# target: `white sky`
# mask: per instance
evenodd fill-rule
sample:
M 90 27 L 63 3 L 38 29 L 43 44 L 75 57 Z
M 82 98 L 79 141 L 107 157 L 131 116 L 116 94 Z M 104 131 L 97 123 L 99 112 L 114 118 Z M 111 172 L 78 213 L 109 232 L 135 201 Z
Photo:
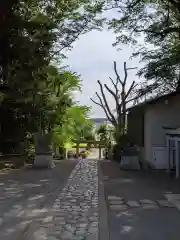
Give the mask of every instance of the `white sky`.
M 132 49 L 126 45 L 121 45 L 122 50 L 117 52 L 117 49 L 112 46 L 112 43 L 115 42 L 115 34 L 110 31 L 105 30 L 100 32 L 95 30 L 82 36 L 74 44 L 73 49 L 67 53 L 67 58 L 64 63 L 65 64 L 69 65 L 70 70 L 74 71 L 81 75 L 82 83 L 82 94 L 80 93 L 76 94 L 76 99 L 80 101 L 81 104 L 84 104 L 92 107 L 92 117 L 105 117 L 103 110 L 98 106 L 91 102 L 90 97 L 95 98 L 95 91 L 99 92 L 99 86 L 96 81 L 99 80 L 103 83 L 107 83 L 110 88 L 112 85 L 108 77 L 114 78 L 113 61 L 116 61 L 120 76 L 123 76 L 123 62 L 127 60 L 127 67 L 136 67 L 140 68 L 140 65 L 138 59 L 128 60 L 132 53 Z M 129 85 L 133 80 L 139 81 L 138 77 L 135 75 L 138 70 L 129 71 L 128 80 Z M 114 102 L 112 98 L 107 95 L 110 108 L 114 110 Z

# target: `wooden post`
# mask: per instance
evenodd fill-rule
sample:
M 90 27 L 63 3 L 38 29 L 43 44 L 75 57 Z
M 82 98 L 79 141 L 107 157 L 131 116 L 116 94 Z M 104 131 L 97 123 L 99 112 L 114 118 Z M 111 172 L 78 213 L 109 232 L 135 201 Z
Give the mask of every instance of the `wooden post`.
M 166 135 L 166 157 L 167 167 L 167 171 L 170 172 L 170 147 L 168 135 Z
M 175 158 L 176 156 L 176 178 L 179 178 L 179 153 L 178 149 L 179 151 L 178 145 L 178 141 L 176 137 L 175 139 L 175 143 L 176 153 Z
M 101 147 L 99 143 L 99 159 L 101 159 Z
M 79 158 L 79 143 L 77 143 L 76 148 L 76 157 Z
M 68 159 L 67 154 L 67 148 L 65 148 L 65 159 Z

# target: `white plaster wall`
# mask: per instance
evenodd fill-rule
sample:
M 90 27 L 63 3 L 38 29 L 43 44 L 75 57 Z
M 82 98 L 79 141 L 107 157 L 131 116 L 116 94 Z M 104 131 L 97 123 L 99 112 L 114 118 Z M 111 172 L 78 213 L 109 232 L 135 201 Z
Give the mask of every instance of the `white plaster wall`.
M 157 165 L 153 158 L 153 149 L 156 147 L 166 147 L 165 131 L 162 127 L 180 127 L 180 96 L 178 95 L 174 97 L 169 98 L 171 99 L 161 101 L 154 104 L 149 105 L 145 113 L 144 124 L 144 137 L 145 143 L 144 141 L 145 149 L 145 160 L 150 161 L 153 165 Z

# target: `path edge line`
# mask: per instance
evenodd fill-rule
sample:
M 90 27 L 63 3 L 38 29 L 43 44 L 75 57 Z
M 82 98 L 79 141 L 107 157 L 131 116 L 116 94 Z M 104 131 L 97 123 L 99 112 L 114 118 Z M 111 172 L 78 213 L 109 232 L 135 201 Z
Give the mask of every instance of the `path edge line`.
M 110 239 L 109 228 L 108 219 L 107 206 L 105 198 L 104 189 L 104 181 L 102 172 L 101 168 L 100 163 L 98 163 L 99 181 L 98 180 L 99 194 L 99 240 L 108 240 Z

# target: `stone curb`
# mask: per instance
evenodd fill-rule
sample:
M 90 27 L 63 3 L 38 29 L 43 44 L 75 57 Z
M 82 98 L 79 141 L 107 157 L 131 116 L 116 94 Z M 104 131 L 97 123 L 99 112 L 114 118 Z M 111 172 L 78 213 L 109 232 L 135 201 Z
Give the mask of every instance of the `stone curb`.
M 107 206 L 105 198 L 104 189 L 103 177 L 100 165 L 100 163 L 98 164 L 99 180 L 99 213 L 99 240 L 109 240 L 109 230 L 108 221 Z
M 172 203 L 180 212 L 180 194 L 165 193 L 164 195 L 169 202 Z

